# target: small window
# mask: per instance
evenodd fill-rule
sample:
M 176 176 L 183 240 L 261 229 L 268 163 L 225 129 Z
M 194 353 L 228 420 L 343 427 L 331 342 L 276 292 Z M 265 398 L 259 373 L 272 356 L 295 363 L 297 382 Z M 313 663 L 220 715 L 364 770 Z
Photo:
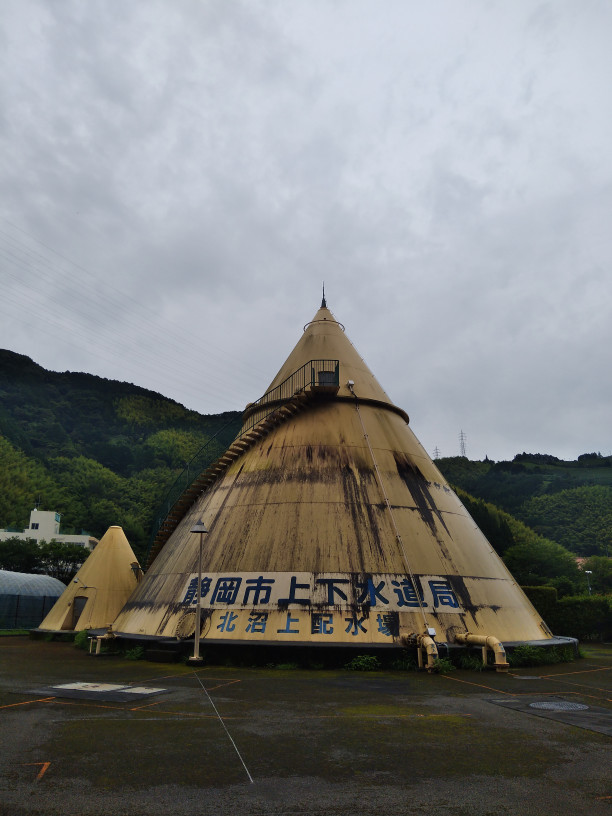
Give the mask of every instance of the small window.
M 31 525 L 31 529 L 37 530 L 38 528 L 39 530 L 39 523 L 35 522 L 34 521 Z

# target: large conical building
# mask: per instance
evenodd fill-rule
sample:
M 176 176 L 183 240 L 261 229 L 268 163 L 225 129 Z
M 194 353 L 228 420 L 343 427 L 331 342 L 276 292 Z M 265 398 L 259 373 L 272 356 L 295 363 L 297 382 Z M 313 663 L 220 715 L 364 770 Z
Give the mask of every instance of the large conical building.
M 201 594 L 202 622 L 201 637 L 208 641 L 398 646 L 408 638 L 434 637 L 438 642 L 461 643 L 469 633 L 474 643 L 483 638 L 508 642 L 544 641 L 552 635 L 411 431 L 405 411 L 394 405 L 355 349 L 324 301 L 263 397 L 246 408 L 242 431 L 223 457 L 207 470 L 177 503 L 157 536 L 153 563 L 114 624 L 115 631 L 129 635 L 174 638 L 194 636 L 198 582 L 198 551 L 203 539 Z M 209 532 L 201 536 L 190 530 L 201 519 Z
M 137 559 L 121 527 L 111 525 L 42 622 L 38 628 L 42 631 L 74 631 L 109 627 L 135 588 L 141 573 Z

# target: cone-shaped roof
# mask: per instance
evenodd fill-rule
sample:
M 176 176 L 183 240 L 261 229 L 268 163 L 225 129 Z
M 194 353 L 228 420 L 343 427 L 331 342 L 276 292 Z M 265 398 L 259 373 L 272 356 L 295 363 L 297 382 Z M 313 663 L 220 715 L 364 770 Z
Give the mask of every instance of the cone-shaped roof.
M 342 376 L 340 380 L 338 395 L 346 397 L 352 396 L 347 384 L 349 380 L 355 382 L 355 389 L 363 399 L 373 399 L 392 404 L 387 395 L 346 335 L 344 326 L 336 320 L 333 314 L 326 306 L 322 306 L 315 315 L 312 321 L 305 326 L 302 336 L 288 357 L 269 387 L 270 391 L 311 360 L 326 359 L 339 359 L 342 363 Z
M 47 631 L 64 631 L 103 628 L 111 624 L 137 585 L 138 561 L 121 527 L 112 525 L 104 535 L 38 628 Z
M 203 543 L 201 598 L 203 613 L 202 638 L 220 641 L 399 645 L 403 636 L 435 628 L 438 640 L 452 642 L 459 633 L 492 635 L 507 642 L 539 640 L 551 637 L 546 627 L 409 428 L 406 414 L 392 404 L 329 310 L 323 304 L 272 382 L 266 398 L 247 408 L 242 434 L 218 465 L 214 479 L 181 518 L 174 518 L 175 530 L 113 625 L 118 632 L 161 637 L 187 637 L 194 633 L 199 543 Z M 200 518 L 209 530 L 201 537 L 190 530 Z M 327 374 L 335 372 L 335 386 Z

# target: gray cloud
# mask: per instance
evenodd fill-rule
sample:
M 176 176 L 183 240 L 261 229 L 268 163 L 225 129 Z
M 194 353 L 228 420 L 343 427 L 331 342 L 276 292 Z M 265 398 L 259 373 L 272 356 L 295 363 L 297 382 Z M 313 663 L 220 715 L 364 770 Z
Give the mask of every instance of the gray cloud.
M 579 4 L 516 2 L 370 2 L 180 2 L 129 0 L 120 4 L 5 0 L 3 6 L 0 105 L 0 270 L 6 317 L 0 329 L 0 345 L 29 355 L 48 368 L 84 370 L 145 385 L 205 412 L 239 408 L 263 392 L 317 307 L 323 278 L 331 307 L 386 390 L 411 415 L 413 429 L 430 453 L 457 454 L 459 430 L 467 432 L 469 456 L 503 458 L 527 448 L 571 458 L 586 450 L 609 451 L 610 256 L 611 128 L 608 82 L 612 60 L 607 40 L 612 10 L 604 0 Z

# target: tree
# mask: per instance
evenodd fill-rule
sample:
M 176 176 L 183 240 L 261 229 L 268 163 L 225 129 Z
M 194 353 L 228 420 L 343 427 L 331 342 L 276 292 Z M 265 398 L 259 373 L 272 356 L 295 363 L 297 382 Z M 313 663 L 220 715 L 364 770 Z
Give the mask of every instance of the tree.
M 77 544 L 52 541 L 48 543 L 43 540 L 40 545 L 40 559 L 41 571 L 65 583 L 71 580 L 89 555 L 89 550 L 82 546 Z
M 34 539 L 22 539 L 17 537 L 13 537 L 0 542 L 0 569 L 17 572 L 28 573 L 41 572 L 40 567 L 41 559 L 39 547 L 37 543 Z
M 592 556 L 584 563 L 583 570 L 588 570 L 592 573 L 589 577 L 592 591 L 597 594 L 605 594 L 612 593 L 612 558 L 604 556 Z
M 457 493 L 462 502 L 482 532 L 498 554 L 502 556 L 508 548 L 512 546 L 515 542 L 508 520 L 508 515 L 491 504 L 475 498 L 459 489 Z
M 557 543 L 535 536 L 531 541 L 513 545 L 504 553 L 504 561 L 518 583 L 522 585 L 533 586 L 551 584 L 556 579 L 564 577 L 569 579 L 576 588 L 583 586 L 584 579 L 576 563 L 575 558 L 570 552 Z
M 587 556 L 605 554 L 611 544 L 612 516 L 612 485 L 584 485 L 579 487 L 533 497 L 524 503 L 520 510 L 520 518 L 540 534 L 553 539 L 577 554 Z

